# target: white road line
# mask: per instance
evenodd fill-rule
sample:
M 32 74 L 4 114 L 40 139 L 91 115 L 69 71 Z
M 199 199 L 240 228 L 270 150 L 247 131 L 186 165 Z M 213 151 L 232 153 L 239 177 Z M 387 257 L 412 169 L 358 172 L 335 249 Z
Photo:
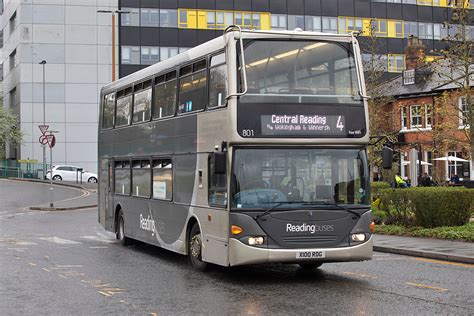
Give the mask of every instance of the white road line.
M 88 247 L 91 249 L 106 249 L 110 247 L 105 246 L 94 246 L 92 247 Z
M 114 243 L 116 242 L 115 239 L 112 239 L 106 236 L 81 236 L 80 238 L 84 239 L 97 241 L 107 243 Z
M 52 242 L 59 244 L 65 244 L 69 245 L 76 244 L 81 244 L 81 242 L 74 241 L 60 238 L 58 237 L 39 237 L 40 241 L 41 240 Z

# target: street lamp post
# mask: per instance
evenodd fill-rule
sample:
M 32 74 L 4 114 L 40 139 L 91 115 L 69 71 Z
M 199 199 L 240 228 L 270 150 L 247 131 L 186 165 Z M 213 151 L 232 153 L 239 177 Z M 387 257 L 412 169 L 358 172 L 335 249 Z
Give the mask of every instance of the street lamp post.
M 43 80 L 42 84 L 43 92 L 43 126 L 46 125 L 45 122 L 45 70 L 46 60 L 42 60 L 39 64 L 43 65 L 42 66 L 42 70 Z M 46 178 L 46 145 L 42 145 L 43 149 L 43 178 Z
M 115 64 L 116 64 L 115 43 L 115 15 L 118 14 L 126 14 L 130 13 L 129 11 L 117 10 L 97 10 L 97 13 L 107 13 L 111 14 L 111 26 L 112 45 L 111 43 L 112 49 L 112 54 L 111 58 L 112 68 L 112 81 L 115 81 L 116 77 Z

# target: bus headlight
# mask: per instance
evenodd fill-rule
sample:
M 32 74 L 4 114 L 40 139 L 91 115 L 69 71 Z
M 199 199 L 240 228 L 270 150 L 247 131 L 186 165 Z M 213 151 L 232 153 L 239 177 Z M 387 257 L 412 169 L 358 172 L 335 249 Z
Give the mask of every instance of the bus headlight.
M 260 236 L 250 236 L 252 237 L 248 237 L 248 244 L 253 246 L 254 245 L 262 245 L 264 242 L 264 237 Z
M 365 241 L 366 237 L 365 234 L 351 234 L 351 240 L 354 242 L 361 242 Z

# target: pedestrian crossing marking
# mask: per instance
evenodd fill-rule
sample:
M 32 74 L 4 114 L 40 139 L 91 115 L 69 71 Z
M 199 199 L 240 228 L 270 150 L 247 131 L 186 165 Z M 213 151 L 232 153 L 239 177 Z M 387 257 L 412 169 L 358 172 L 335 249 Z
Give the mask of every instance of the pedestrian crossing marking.
M 53 242 L 59 244 L 69 245 L 76 244 L 81 244 L 81 242 L 74 241 L 60 238 L 58 237 L 39 237 L 39 239 L 46 241 Z

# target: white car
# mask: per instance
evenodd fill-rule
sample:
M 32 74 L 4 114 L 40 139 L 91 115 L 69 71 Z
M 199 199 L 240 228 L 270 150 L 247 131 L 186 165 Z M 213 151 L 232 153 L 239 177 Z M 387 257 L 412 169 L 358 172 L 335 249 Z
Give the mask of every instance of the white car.
M 54 166 L 52 170 L 53 174 L 52 179 L 56 181 L 76 181 L 77 176 L 77 181 L 81 181 L 81 171 L 77 170 L 82 168 L 76 166 L 66 165 L 57 165 L 59 166 Z M 82 171 L 82 181 L 86 181 L 90 183 L 97 183 L 98 176 L 96 174 L 85 171 Z M 48 170 L 46 177 L 50 179 L 51 172 Z

